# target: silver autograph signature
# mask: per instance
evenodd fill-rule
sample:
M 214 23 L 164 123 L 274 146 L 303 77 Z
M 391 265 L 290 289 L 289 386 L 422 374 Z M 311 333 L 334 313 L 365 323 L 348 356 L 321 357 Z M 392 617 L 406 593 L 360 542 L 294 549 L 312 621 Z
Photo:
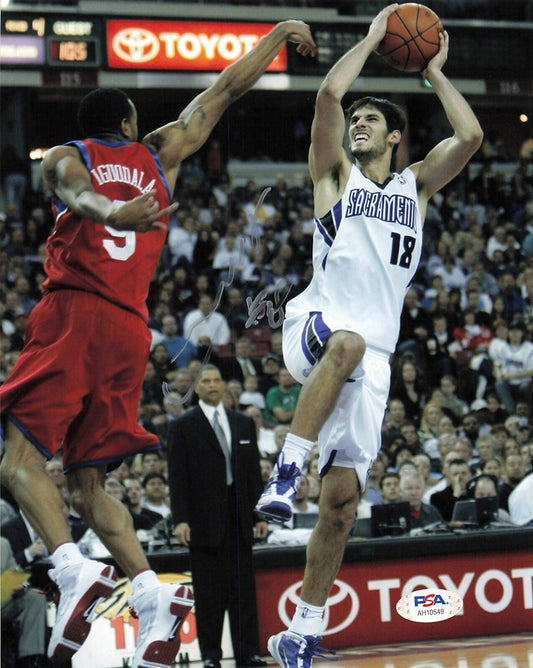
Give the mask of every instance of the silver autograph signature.
M 274 301 L 266 298 L 268 294 L 266 289 L 261 290 L 255 298 L 247 297 L 246 302 L 248 310 L 248 318 L 245 324 L 246 328 L 258 326 L 260 320 L 266 316 L 269 326 L 274 329 L 281 326 L 284 318 L 284 312 L 283 305 L 288 296 L 292 286 L 289 285 L 286 289 L 276 289 L 274 293 Z M 286 291 L 284 295 L 282 294 L 284 290 Z
M 288 296 L 292 286 L 288 286 L 284 295 L 284 289 L 276 289 L 274 293 L 274 300 L 267 299 L 268 293 L 266 289 L 262 289 L 255 298 L 247 297 L 246 302 L 249 316 L 245 324 L 246 328 L 258 326 L 260 320 L 266 316 L 269 326 L 274 329 L 281 326 L 284 318 L 284 310 L 283 306 Z M 181 349 L 171 358 L 171 364 L 177 360 L 189 342 L 192 331 L 205 320 L 217 309 L 221 301 L 225 288 L 230 287 L 233 282 L 235 274 L 235 267 L 240 265 L 246 250 L 246 242 L 241 238 L 239 242 L 239 254 L 237 263 L 230 263 L 228 267 L 228 278 L 220 281 L 211 311 L 206 315 L 199 318 L 193 325 L 186 341 Z M 172 388 L 168 383 L 162 382 L 162 389 L 164 397 L 170 401 L 182 404 L 187 402 L 193 394 L 195 387 L 204 367 L 209 361 L 214 346 L 210 344 L 199 369 L 189 390 L 179 400 L 170 395 Z M 267 187 L 262 192 L 255 207 L 251 229 L 255 230 L 259 226 L 254 224 L 259 220 L 257 213 L 271 189 Z M 253 250 L 260 244 L 260 238 L 258 234 L 253 233 L 247 237 Z

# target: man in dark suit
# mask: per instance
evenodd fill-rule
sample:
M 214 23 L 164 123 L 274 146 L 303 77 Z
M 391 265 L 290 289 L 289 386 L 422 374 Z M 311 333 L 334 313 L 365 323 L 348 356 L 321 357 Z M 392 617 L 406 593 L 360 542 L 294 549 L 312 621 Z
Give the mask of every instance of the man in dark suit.
M 259 644 L 255 581 L 252 559 L 254 508 L 263 488 L 260 470 L 255 425 L 251 419 L 239 412 L 225 409 L 222 403 L 224 384 L 219 369 L 213 365 L 204 365 L 195 387 L 200 402 L 180 416 L 171 424 L 168 442 L 169 484 L 174 534 L 180 543 L 190 548 L 190 561 L 195 598 L 197 629 L 201 653 L 206 668 L 219 668 L 222 656 L 221 643 L 224 615 L 228 609 L 236 666 L 263 666 L 267 664 L 257 655 Z M 264 538 L 268 530 L 266 523 L 260 521 L 255 524 L 257 537 Z
M 236 340 L 235 345 L 234 356 L 227 358 L 221 359 L 221 372 L 226 381 L 233 378 L 242 382 L 250 375 L 258 377 L 262 376 L 262 369 L 259 361 L 252 358 L 252 343 L 250 339 L 243 336 Z
M 35 531 L 23 513 L 19 511 L 16 516 L 3 523 L 0 528 L 0 535 L 7 539 L 12 553 L 17 564 L 23 569 L 31 573 L 31 585 L 44 590 L 52 584 L 48 574 L 48 561 L 49 553 L 42 539 Z
M 8 540 L 15 559 L 19 566 L 25 569 L 38 560 L 48 556 L 48 552 L 42 540 L 36 533 L 28 521 L 24 519 L 23 515 L 19 512 L 16 516 L 2 524 L 0 534 Z

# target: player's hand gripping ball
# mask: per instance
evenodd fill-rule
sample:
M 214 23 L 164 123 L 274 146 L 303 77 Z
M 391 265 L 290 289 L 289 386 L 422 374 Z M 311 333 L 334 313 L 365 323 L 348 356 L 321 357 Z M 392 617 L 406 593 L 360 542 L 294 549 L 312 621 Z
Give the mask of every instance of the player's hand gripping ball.
M 419 72 L 425 69 L 430 61 L 436 54 L 440 47 L 439 34 L 443 29 L 442 23 L 437 15 L 432 10 L 425 6 L 417 3 L 406 3 L 400 5 L 388 18 L 386 35 L 376 50 L 393 68 L 406 72 Z

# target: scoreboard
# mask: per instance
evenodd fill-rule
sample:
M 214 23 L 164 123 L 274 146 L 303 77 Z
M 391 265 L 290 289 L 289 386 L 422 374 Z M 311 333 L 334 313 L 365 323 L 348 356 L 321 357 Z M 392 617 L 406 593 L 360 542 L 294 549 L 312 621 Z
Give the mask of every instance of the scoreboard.
M 101 25 L 99 19 L 85 20 L 72 20 L 46 15 L 11 15 L 4 11 L 2 18 L 2 35 L 0 43 L 0 63 L 4 66 L 15 66 L 43 68 L 47 66 L 52 67 L 89 67 L 98 68 L 101 64 Z
M 98 67 L 100 64 L 100 58 L 99 39 L 90 37 L 83 39 L 79 38 L 47 37 L 46 55 L 48 65 L 62 67 L 66 66 L 87 67 Z
M 0 51 L 0 63 L 3 67 L 10 66 L 28 68 L 28 66 L 39 69 L 49 67 L 60 67 L 64 68 L 75 67 L 99 68 L 102 63 L 102 24 L 99 18 L 83 18 L 83 20 L 46 14 L 12 14 L 5 11 L 2 16 Z

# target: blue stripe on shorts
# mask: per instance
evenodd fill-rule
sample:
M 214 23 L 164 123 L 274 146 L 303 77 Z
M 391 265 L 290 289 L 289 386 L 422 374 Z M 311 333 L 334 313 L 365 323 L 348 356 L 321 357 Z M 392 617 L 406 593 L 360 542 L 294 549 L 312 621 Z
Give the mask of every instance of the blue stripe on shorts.
M 304 327 L 301 340 L 302 350 L 306 358 L 311 364 L 315 364 L 319 360 L 325 345 L 332 332 L 323 320 L 321 312 L 310 312 L 310 316 L 307 321 Z

